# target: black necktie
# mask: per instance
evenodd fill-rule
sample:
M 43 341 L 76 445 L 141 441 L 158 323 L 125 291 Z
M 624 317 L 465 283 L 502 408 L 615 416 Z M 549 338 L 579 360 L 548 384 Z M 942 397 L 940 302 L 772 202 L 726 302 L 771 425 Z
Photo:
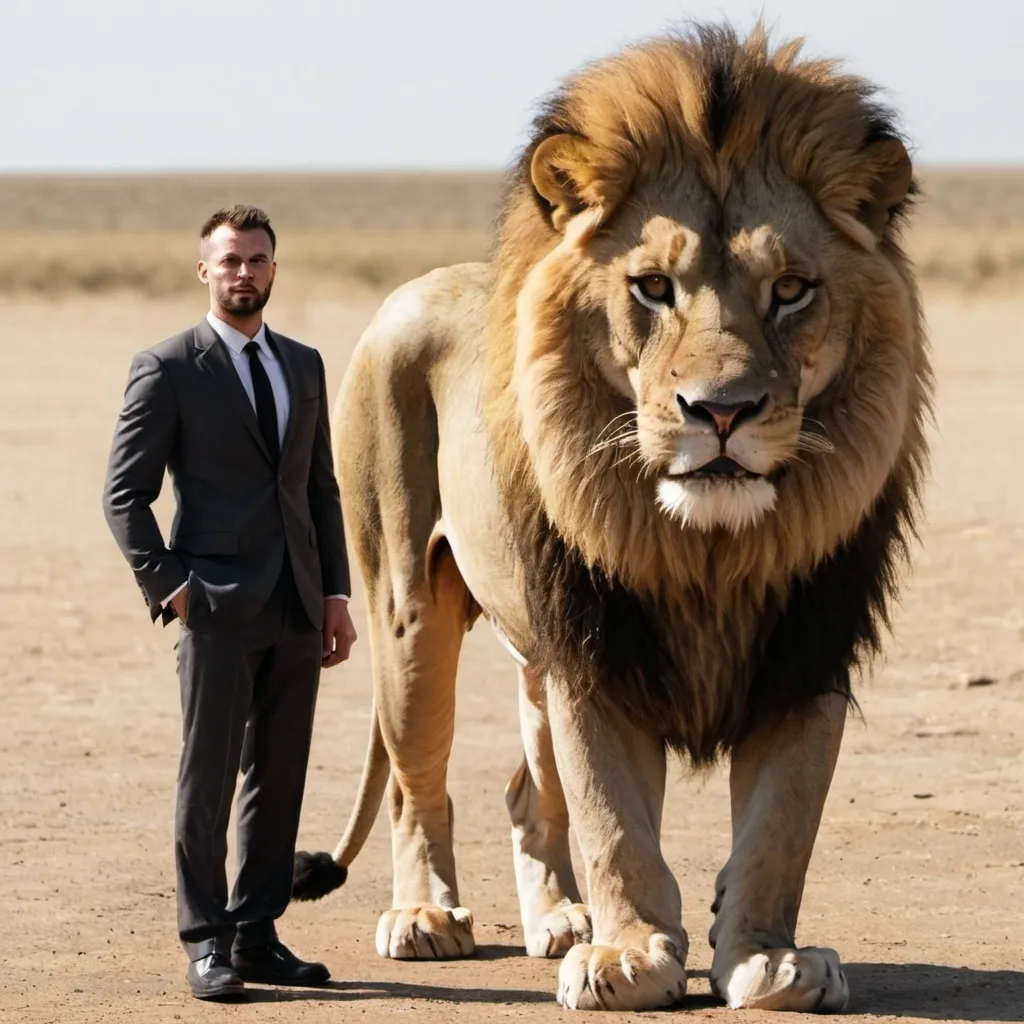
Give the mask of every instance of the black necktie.
M 254 394 L 257 417 L 261 433 L 275 465 L 277 464 L 280 455 L 276 408 L 271 383 L 259 357 L 259 345 L 251 340 L 243 349 L 248 355 Z

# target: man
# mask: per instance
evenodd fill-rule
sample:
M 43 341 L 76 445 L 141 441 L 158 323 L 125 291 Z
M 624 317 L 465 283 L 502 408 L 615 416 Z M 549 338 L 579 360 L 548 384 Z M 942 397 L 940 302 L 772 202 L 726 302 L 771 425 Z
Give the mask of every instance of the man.
M 247 980 L 276 984 L 323 984 L 330 975 L 324 964 L 303 962 L 278 940 L 275 922 L 287 907 L 320 670 L 346 660 L 355 636 L 347 605 L 350 585 L 338 488 L 333 471 L 324 367 L 318 352 L 267 329 L 261 318 L 275 279 L 275 235 L 265 212 L 238 206 L 215 213 L 201 229 L 198 277 L 209 288 L 210 312 L 202 323 L 134 356 L 111 450 L 104 494 L 104 511 L 111 531 L 133 570 L 153 620 L 179 620 L 178 664 L 183 720 L 175 821 L 178 928 L 189 962 L 187 977 L 193 996 L 208 999 L 238 998 Z M 229 900 L 226 879 L 227 826 L 239 768 L 244 773 L 238 806 L 238 874 Z M 178 506 L 167 545 L 150 508 L 168 469 Z

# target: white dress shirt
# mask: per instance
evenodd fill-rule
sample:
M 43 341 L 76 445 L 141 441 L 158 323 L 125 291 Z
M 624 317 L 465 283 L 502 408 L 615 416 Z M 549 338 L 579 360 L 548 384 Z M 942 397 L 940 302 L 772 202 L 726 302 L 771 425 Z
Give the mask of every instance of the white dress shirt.
M 277 415 L 279 444 L 282 448 L 290 410 L 290 398 L 282 367 L 267 342 L 265 324 L 261 323 L 258 332 L 251 339 L 209 312 L 206 319 L 227 347 L 234 367 L 255 410 L 255 401 L 249 357 L 244 348 L 251 341 L 259 345 L 259 358 L 270 379 Z
M 261 324 L 255 336 L 251 339 L 214 315 L 212 311 L 207 313 L 207 322 L 227 347 L 234 367 L 254 409 L 256 408 L 249 356 L 243 349 L 251 340 L 259 345 L 259 358 L 270 380 L 276 409 L 279 444 L 282 449 L 290 410 L 290 397 L 285 377 L 280 362 L 267 342 L 265 324 Z M 187 585 L 183 584 L 162 601 L 163 607 Z M 324 598 L 348 600 L 348 595 L 328 595 Z

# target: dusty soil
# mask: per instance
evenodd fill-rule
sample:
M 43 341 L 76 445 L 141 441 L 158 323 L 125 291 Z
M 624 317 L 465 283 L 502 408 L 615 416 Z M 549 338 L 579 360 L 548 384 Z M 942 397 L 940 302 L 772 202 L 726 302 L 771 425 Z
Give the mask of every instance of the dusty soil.
M 374 924 L 391 897 L 388 831 L 383 815 L 346 888 L 318 905 L 289 908 L 281 933 L 301 954 L 326 959 L 335 979 L 325 991 L 257 989 L 246 1006 L 208 1006 L 189 999 L 175 931 L 171 842 L 179 711 L 173 663 L 174 630 L 150 626 L 135 585 L 101 518 L 100 492 L 106 454 L 131 353 L 201 317 L 199 298 L 161 302 L 110 296 L 99 299 L 5 301 L 0 346 L 0 680 L 8 725 L 0 738 L 0 1019 L 15 1021 L 269 1021 L 554 1019 L 556 963 L 527 959 L 522 951 L 502 787 L 519 760 L 513 672 L 493 637 L 480 627 L 468 638 L 461 669 L 458 729 L 451 774 L 462 890 L 476 917 L 481 954 L 468 962 L 407 965 L 379 959 L 373 949 Z M 1005 296 L 927 295 L 939 384 L 934 476 L 916 569 L 884 663 L 860 691 L 865 721 L 851 721 L 809 874 L 800 929 L 801 942 L 835 945 L 848 965 L 853 1018 L 1010 1021 L 1024 1018 L 1020 936 L 1024 918 L 1024 518 L 1019 440 L 1024 432 L 1024 303 Z M 723 773 L 699 783 L 675 770 L 670 788 L 664 842 L 681 884 L 692 943 L 690 1013 L 722 1020 L 730 1014 L 706 994 L 712 881 L 729 848 L 728 811 Z M 329 672 L 323 682 L 300 841 L 304 848 L 332 847 L 348 813 L 363 757 L 371 683 L 365 639 L 349 665 Z M 334 387 L 376 299 L 302 301 L 281 297 L 269 309 L 269 322 L 321 348 Z M 365 620 L 361 592 L 354 604 L 357 626 Z

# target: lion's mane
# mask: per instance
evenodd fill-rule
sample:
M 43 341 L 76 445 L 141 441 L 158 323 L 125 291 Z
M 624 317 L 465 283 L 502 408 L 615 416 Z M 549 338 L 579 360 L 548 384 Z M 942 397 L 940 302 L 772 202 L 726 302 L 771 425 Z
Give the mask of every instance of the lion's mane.
M 867 142 L 897 136 L 894 120 L 867 84 L 822 61 L 799 61 L 799 42 L 771 50 L 760 28 L 743 42 L 729 29 L 697 27 L 692 32 L 636 46 L 573 77 L 546 103 L 507 185 L 496 243 L 497 264 L 484 410 L 493 443 L 497 476 L 525 573 L 526 596 L 535 642 L 529 658 L 561 685 L 663 737 L 667 744 L 703 764 L 734 745 L 753 724 L 827 691 L 851 695 L 851 676 L 865 657 L 878 649 L 914 526 L 927 452 L 923 426 L 929 407 L 930 373 L 914 274 L 898 243 L 909 199 L 893 210 L 877 245 L 887 267 L 862 310 L 845 367 L 813 412 L 837 450 L 788 464 L 774 511 L 740 533 L 684 531 L 658 509 L 649 483 L 612 450 L 593 451 L 612 418 L 629 411 L 598 370 L 582 340 L 605 328 L 576 304 L 573 281 L 548 281 L 535 327 L 549 365 L 536 392 L 525 396 L 516 388 L 517 302 L 528 274 L 560 241 L 550 210 L 531 185 L 531 158 L 538 145 L 556 132 L 585 138 L 599 155 L 590 180 L 576 181 L 579 208 L 629 195 L 646 181 L 695 166 L 708 186 L 723 195 L 732 174 L 772 163 L 799 184 L 837 226 L 854 222 L 870 195 L 872 170 L 860 155 Z M 542 441 L 531 448 L 522 431 L 524 402 L 544 411 Z

